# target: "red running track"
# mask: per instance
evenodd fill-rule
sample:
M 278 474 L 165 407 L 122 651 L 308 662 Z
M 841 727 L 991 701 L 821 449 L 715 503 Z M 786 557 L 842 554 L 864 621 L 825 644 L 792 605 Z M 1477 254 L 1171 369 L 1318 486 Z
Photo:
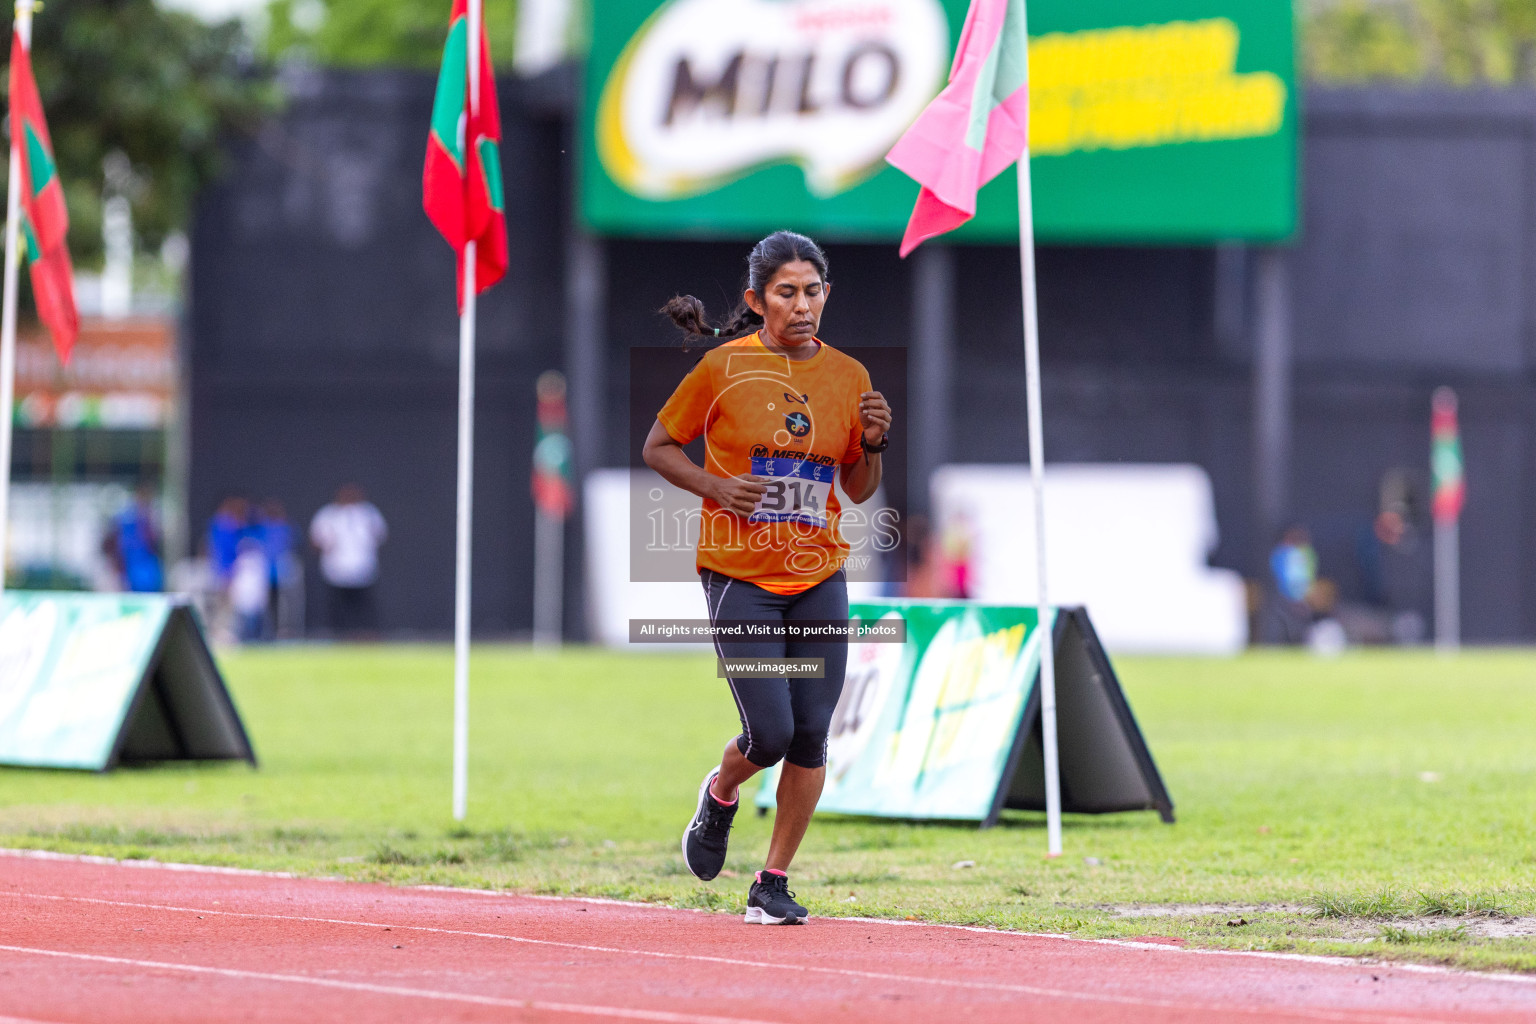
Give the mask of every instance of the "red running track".
M 853 1022 L 1014 1021 L 1071 1024 L 1103 1022 L 1337 1022 L 1371 1024 L 1536 1020 L 1536 980 L 1258 953 L 1202 953 L 1146 943 L 1113 943 L 936 926 L 824 919 L 796 928 L 746 926 L 735 916 L 616 903 L 299 879 L 270 875 L 0 852 L 0 1024 L 159 1024 L 543 1021 L 572 1023 L 597 1019 L 701 1024 Z

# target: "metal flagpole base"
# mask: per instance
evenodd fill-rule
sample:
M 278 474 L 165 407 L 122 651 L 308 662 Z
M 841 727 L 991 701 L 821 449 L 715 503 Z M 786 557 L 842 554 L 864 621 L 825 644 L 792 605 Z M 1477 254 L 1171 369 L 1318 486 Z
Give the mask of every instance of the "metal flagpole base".
M 1435 650 L 1442 656 L 1456 655 L 1460 648 L 1459 552 L 1459 523 L 1454 521 L 1436 522 L 1433 531 L 1434 553 Z
M 559 647 L 562 639 L 563 569 L 564 528 L 562 520 L 543 511 L 537 511 L 535 519 L 534 633 L 533 644 L 536 648 L 547 649 Z

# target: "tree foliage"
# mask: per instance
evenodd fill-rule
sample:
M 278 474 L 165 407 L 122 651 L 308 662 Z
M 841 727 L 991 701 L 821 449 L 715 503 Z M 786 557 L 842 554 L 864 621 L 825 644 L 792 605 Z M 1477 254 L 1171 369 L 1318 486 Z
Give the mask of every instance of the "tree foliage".
M 1311 80 L 1332 83 L 1440 81 L 1454 85 L 1536 83 L 1536 0 L 1297 0 L 1301 27 L 1303 64 Z M 272 59 L 301 58 L 326 66 L 434 68 L 439 61 L 451 0 L 271 0 L 264 50 Z M 493 54 L 501 64 L 511 56 L 518 0 L 484 0 L 485 18 Z
M 267 54 L 275 58 L 301 57 L 326 66 L 349 67 L 381 66 L 429 69 L 439 66 L 452 4 L 450 0 L 275 0 L 268 8 Z M 484 0 L 484 18 L 492 54 L 502 64 L 511 57 L 516 18 L 516 0 Z
M 253 66 L 253 46 L 239 24 L 208 25 L 186 14 L 163 10 L 152 0 L 50 0 L 34 17 L 32 58 L 71 218 L 69 242 L 77 265 L 90 266 L 100 260 L 104 165 L 114 153 L 118 184 L 131 200 L 137 245 L 155 248 L 169 233 L 185 226 L 196 191 L 218 172 L 221 138 L 230 130 L 250 125 L 274 105 L 272 89 Z
M 1330 83 L 1360 83 L 1372 81 L 1439 82 L 1458 86 L 1536 84 L 1536 3 L 1531 0 L 1308 0 L 1303 9 L 1303 55 L 1309 79 Z

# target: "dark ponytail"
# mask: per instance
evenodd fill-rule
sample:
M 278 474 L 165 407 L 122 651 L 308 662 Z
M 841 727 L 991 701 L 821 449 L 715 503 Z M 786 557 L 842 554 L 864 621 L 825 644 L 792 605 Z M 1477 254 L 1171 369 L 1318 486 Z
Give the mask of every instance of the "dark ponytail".
M 824 285 L 829 283 L 827 259 L 821 248 L 809 237 L 789 231 L 778 231 L 761 240 L 749 254 L 747 279 L 743 291 L 749 288 L 761 296 L 777 271 L 788 263 L 803 260 L 814 265 Z M 728 339 L 739 337 L 762 326 L 764 319 L 741 300 L 723 323 L 714 326 L 707 320 L 704 304 L 693 295 L 674 296 L 659 311 L 689 336 Z

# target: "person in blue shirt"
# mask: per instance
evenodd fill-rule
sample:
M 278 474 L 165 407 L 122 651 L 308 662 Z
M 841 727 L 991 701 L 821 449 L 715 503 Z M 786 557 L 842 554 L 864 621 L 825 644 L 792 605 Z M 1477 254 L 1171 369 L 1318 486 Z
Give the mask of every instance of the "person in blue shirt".
M 246 534 L 249 528 L 249 504 L 244 498 L 230 496 L 221 502 L 210 522 L 207 538 L 208 555 L 211 569 L 220 591 L 227 585 L 238 551 L 239 542 Z
M 1280 543 L 1271 553 L 1270 566 L 1274 582 L 1281 595 L 1290 602 L 1297 603 L 1304 602 L 1317 579 L 1317 557 L 1306 529 L 1293 527 L 1287 530 Z
M 126 590 L 137 593 L 149 593 L 162 591 L 164 583 L 160 549 L 161 542 L 153 506 L 153 489 L 146 485 L 140 487 L 131 501 L 113 517 L 108 538 L 107 551 Z
M 1315 617 L 1313 609 L 1307 600 L 1318 578 L 1318 559 L 1308 531 L 1300 526 L 1293 526 L 1286 530 L 1277 546 L 1270 552 L 1268 587 L 1258 626 L 1260 642 L 1290 644 L 1305 643 Z
M 269 569 L 269 603 L 265 634 L 270 638 L 276 635 L 279 624 L 279 605 L 286 588 L 292 582 L 293 570 L 293 531 L 282 502 L 274 498 L 268 498 L 259 506 L 254 527 L 255 536 L 261 541 Z

